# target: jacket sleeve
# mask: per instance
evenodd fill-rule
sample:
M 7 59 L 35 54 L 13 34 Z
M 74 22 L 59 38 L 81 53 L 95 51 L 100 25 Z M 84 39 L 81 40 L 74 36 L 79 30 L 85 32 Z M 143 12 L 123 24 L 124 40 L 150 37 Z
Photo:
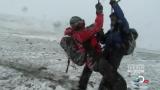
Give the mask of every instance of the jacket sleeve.
M 115 13 L 119 19 L 123 27 L 123 33 L 124 31 L 127 35 L 129 32 L 129 24 L 126 18 L 125 17 L 123 12 L 119 5 L 116 3 L 112 5 L 112 9 L 113 8 Z
M 85 29 L 87 30 L 77 31 L 74 35 L 73 33 L 73 37 L 81 43 L 83 43 L 88 40 L 94 35 L 98 32 L 100 31 L 103 26 L 103 22 L 104 18 L 103 20 L 103 14 L 101 13 L 97 13 L 97 15 L 93 28 L 92 28 L 89 30 Z

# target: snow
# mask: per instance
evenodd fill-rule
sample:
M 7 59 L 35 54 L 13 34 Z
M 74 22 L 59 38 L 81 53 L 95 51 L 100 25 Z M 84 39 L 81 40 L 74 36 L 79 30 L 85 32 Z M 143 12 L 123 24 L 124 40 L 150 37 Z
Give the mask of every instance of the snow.
M 67 65 L 67 58 L 64 52 L 59 45 L 59 40 L 63 33 L 63 30 L 53 30 L 52 23 L 50 22 L 43 22 L 36 20 L 32 19 L 18 18 L 16 16 L 0 15 L 0 90 L 70 90 L 70 88 L 76 86 L 82 71 L 83 67 L 79 67 L 72 64 L 69 68 L 68 74 L 64 73 Z M 142 84 L 139 90 L 160 90 L 160 52 L 137 48 L 134 54 L 130 56 L 125 57 L 122 61 L 119 71 L 124 77 L 128 83 L 128 87 L 132 88 L 134 90 L 135 86 L 133 81 L 137 78 L 137 75 L 133 75 L 129 76 L 128 69 L 128 65 L 144 65 L 144 75 L 143 73 L 145 79 L 149 80 L 149 84 Z M 102 76 L 98 73 L 94 72 L 92 76 L 88 85 L 88 90 L 97 90 L 99 84 Z M 13 21 L 14 18 L 14 23 Z

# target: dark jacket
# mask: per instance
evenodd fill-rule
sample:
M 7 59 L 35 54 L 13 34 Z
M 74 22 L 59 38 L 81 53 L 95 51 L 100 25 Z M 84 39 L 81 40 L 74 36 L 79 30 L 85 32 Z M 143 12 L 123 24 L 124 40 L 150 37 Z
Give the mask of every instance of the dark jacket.
M 108 48 L 113 49 L 117 52 L 117 49 L 121 49 L 119 51 L 123 50 L 125 47 L 124 43 L 127 38 L 129 31 L 129 26 L 128 22 L 124 16 L 124 14 L 122 10 L 118 4 L 113 4 L 112 7 L 114 10 L 114 12 L 118 18 L 118 21 L 116 25 L 106 33 L 104 37 L 103 42 L 105 44 L 105 48 L 108 49 Z
M 112 66 L 116 69 L 114 70 L 117 70 L 124 55 L 125 49 L 125 43 L 124 43 L 127 38 L 129 31 L 129 26 L 128 22 L 124 16 L 124 14 L 119 5 L 115 3 L 115 4 L 112 5 L 112 7 L 114 10 L 115 15 L 118 17 L 118 23 L 104 35 L 104 40 L 103 38 L 102 42 L 104 45 L 104 51 L 103 53 L 104 55 Z

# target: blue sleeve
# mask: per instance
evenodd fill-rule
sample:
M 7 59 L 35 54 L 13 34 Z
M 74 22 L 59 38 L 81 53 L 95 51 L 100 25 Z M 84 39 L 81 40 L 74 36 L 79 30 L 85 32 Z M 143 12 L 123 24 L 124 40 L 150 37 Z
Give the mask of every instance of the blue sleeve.
M 125 17 L 123 12 L 119 5 L 115 3 L 115 4 L 112 5 L 112 9 L 113 8 L 115 13 L 121 22 L 121 23 L 123 27 L 123 32 L 128 33 L 129 33 L 129 24 L 126 18 Z

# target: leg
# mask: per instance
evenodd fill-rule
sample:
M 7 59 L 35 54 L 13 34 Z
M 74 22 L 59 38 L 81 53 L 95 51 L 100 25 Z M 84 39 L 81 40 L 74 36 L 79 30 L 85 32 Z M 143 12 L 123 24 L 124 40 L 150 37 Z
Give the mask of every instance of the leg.
M 109 82 L 105 81 L 105 79 L 103 77 L 99 86 L 99 89 L 97 90 L 112 90 L 112 88 Z
M 117 80 L 113 88 L 113 90 L 127 90 L 127 84 L 124 78 L 117 72 Z
M 115 82 L 110 81 L 112 82 L 108 81 L 108 79 L 104 79 L 106 78 L 104 76 L 101 82 L 98 90 L 127 90 L 127 85 L 125 80 L 117 71 L 117 74 L 115 78 L 116 79 Z
M 87 88 L 88 82 L 90 77 L 92 73 L 92 69 L 91 71 L 87 66 L 88 65 L 86 65 L 83 70 L 82 74 L 80 78 L 79 85 L 80 90 L 86 90 Z
M 116 73 L 116 77 L 115 78 L 117 79 L 115 84 L 113 84 L 113 90 L 127 90 L 127 84 L 125 80 L 117 71 L 118 67 L 119 68 L 121 60 L 122 60 L 123 56 L 122 54 L 120 54 L 116 55 L 115 56 L 113 55 L 109 61 L 110 64 L 111 62 L 111 64 L 114 68 L 114 72 Z
M 107 58 L 106 58 L 109 62 L 114 68 L 117 72 L 118 67 L 119 68 L 121 61 L 123 57 L 123 55 L 117 54 L 119 55 L 114 55 L 114 53 L 111 57 Z
M 109 64 L 108 61 L 103 58 L 101 59 L 100 60 L 98 65 L 99 67 L 98 66 L 99 70 L 98 70 L 102 75 L 103 77 L 99 87 L 99 90 L 112 90 L 112 87 L 114 83 L 116 80 L 115 78 L 116 74 L 114 71 L 113 67 L 111 67 L 113 66 Z
M 127 90 L 127 86 L 126 82 L 122 76 L 116 71 L 118 70 L 114 70 L 116 69 L 111 65 L 110 66 L 110 62 L 109 64 L 108 61 L 104 59 L 100 59 L 99 66 L 99 71 L 103 76 L 103 78 L 99 87 L 99 90 Z

